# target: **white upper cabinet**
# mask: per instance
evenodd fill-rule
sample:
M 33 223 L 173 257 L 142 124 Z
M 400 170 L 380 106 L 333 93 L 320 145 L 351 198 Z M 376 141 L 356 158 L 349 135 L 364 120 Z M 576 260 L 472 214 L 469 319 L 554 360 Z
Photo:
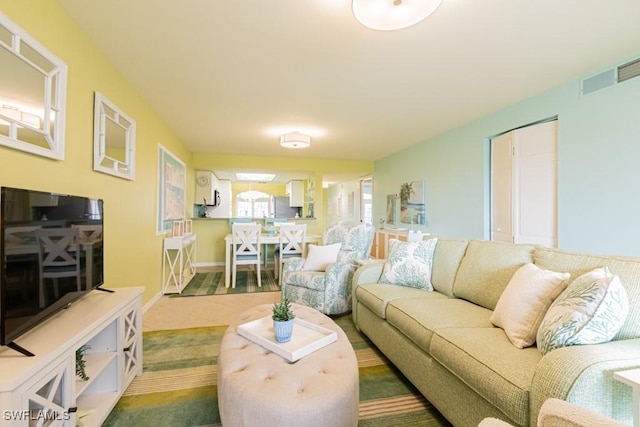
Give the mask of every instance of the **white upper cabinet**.
M 289 197 L 289 203 L 290 207 L 302 207 L 304 203 L 304 181 L 300 180 L 292 180 L 287 183 L 286 188 L 286 192 Z

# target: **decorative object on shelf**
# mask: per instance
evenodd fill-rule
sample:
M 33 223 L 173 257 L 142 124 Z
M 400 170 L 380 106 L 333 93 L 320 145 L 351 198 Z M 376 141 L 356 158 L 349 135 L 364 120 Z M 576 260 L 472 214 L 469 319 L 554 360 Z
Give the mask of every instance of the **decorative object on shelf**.
M 162 145 L 158 144 L 158 206 L 156 231 L 157 235 L 172 233 L 173 222 L 177 220 L 183 220 L 185 217 L 185 206 L 186 168 L 185 163 L 180 160 L 171 153 Z
M 422 225 L 426 224 L 426 218 L 425 213 L 426 209 L 424 189 L 425 185 L 423 180 L 418 180 L 416 181 L 403 183 L 400 192 L 400 222 L 408 224 L 418 224 Z
M 310 146 L 311 138 L 310 136 L 301 133 L 297 131 L 294 131 L 289 133 L 283 134 L 280 138 L 280 143 L 281 147 L 298 149 L 301 148 L 307 148 Z
M 399 217 L 399 207 L 398 200 L 399 196 L 396 194 L 388 194 L 387 197 L 387 218 L 386 222 L 389 224 L 394 224 L 398 221 Z
M 207 218 L 207 208 L 206 204 L 202 204 L 204 205 L 196 205 L 197 207 L 197 216 L 200 218 Z
M 182 237 L 185 233 L 185 221 L 181 220 L 179 221 L 174 221 L 172 227 L 172 237 Z
M 84 381 L 88 381 L 89 378 L 85 371 L 86 367 L 86 362 L 84 357 L 86 350 L 91 347 L 87 345 L 83 345 L 76 350 L 76 376 Z
M 292 310 L 290 300 L 284 296 L 280 303 L 274 303 L 272 310 L 272 315 L 275 339 L 279 343 L 285 343 L 290 341 L 292 336 L 294 320 L 295 316 Z
M 352 8 L 355 18 L 363 25 L 374 30 L 387 31 L 396 30 L 406 28 L 416 24 L 422 21 L 432 14 L 441 4 L 443 0 L 352 0 Z

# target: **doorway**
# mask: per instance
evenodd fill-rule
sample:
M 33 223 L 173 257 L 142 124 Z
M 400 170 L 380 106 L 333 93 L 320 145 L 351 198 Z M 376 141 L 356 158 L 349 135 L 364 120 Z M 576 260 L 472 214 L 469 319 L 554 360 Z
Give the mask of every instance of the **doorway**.
M 360 180 L 360 222 L 368 224 L 373 224 L 373 209 L 372 202 L 373 198 L 372 189 L 372 177 L 368 177 Z
M 552 247 L 557 247 L 557 118 L 512 130 L 491 139 L 491 240 L 515 243 L 527 243 Z

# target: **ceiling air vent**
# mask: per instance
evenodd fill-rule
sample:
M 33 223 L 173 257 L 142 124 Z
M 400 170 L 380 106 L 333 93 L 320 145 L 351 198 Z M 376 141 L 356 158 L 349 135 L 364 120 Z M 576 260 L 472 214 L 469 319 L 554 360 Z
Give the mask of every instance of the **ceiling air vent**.
M 590 77 L 586 78 L 582 80 L 581 91 L 582 95 L 587 95 L 594 92 L 604 88 L 616 84 L 616 68 L 610 69 Z
M 628 62 L 615 68 L 609 69 L 592 76 L 586 78 L 581 81 L 581 94 L 586 95 L 627 80 L 640 76 L 640 57 L 638 59 Z
M 640 58 L 622 65 L 617 68 L 618 76 L 618 80 L 617 78 L 618 83 L 631 79 L 640 75 Z

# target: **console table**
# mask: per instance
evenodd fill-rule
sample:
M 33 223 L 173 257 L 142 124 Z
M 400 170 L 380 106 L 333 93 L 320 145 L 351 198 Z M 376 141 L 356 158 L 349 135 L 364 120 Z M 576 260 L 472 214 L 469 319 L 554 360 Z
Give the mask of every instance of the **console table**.
M 180 237 L 170 237 L 164 238 L 163 270 L 163 294 L 180 293 L 195 273 L 195 268 L 194 264 L 196 251 L 196 234 L 188 234 Z

